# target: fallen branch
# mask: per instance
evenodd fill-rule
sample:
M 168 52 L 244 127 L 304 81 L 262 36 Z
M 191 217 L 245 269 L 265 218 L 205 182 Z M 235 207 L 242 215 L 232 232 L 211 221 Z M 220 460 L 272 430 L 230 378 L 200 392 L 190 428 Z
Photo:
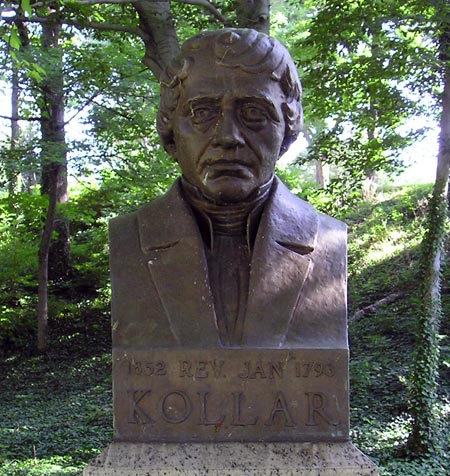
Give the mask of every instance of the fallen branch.
M 385 305 L 390 304 L 398 299 L 403 293 L 392 293 L 370 305 L 363 308 L 357 311 L 349 318 L 349 322 L 352 323 L 368 314 L 375 312 L 382 306 Z

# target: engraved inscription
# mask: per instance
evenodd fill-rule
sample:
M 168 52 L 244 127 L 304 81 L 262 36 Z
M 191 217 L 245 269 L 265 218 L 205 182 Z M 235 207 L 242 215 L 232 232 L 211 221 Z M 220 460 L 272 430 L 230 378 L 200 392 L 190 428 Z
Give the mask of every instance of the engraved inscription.
M 265 423 L 266 426 L 273 426 L 275 417 L 282 418 L 284 421 L 284 425 L 290 427 L 294 426 L 292 418 L 290 414 L 286 400 L 282 392 L 278 392 L 278 393 L 274 402 L 271 413 L 269 419 Z
M 192 409 L 192 403 L 188 396 L 183 391 L 169 391 L 161 398 L 160 403 L 161 414 L 167 423 L 178 424 L 183 422 L 190 416 Z
M 296 377 L 301 377 L 305 378 L 312 377 L 332 377 L 336 374 L 334 368 L 332 364 L 318 361 L 319 362 L 296 362 Z
M 166 441 L 341 441 L 348 439 L 349 428 L 348 407 L 348 355 L 346 350 L 282 349 L 205 349 L 177 351 L 168 349 L 147 350 L 116 350 L 114 369 L 115 438 L 121 441 L 137 441 L 141 442 Z
M 248 417 L 246 418 L 243 414 L 242 405 L 245 400 L 245 395 L 241 392 L 232 392 L 233 400 L 232 425 L 235 426 L 241 426 L 256 425 L 258 418 L 257 416 L 252 417 L 254 418 Z
M 128 392 L 131 398 L 130 400 L 131 404 L 130 413 L 131 417 L 129 420 L 129 424 L 143 424 L 154 423 L 154 421 L 144 410 L 141 406 L 141 404 L 145 397 L 150 396 L 151 390 L 141 391 Z
M 129 372 L 130 374 L 150 376 L 163 376 L 167 374 L 166 363 L 162 361 L 154 362 L 150 362 L 152 361 L 147 362 L 135 361 L 134 360 L 129 363 Z
M 198 392 L 200 399 L 200 404 L 199 419 L 198 424 L 205 425 L 218 425 L 222 424 L 225 418 L 225 414 L 220 416 L 215 419 L 209 419 L 207 415 L 207 397 L 209 394 L 209 392 L 201 391 L 203 392 Z
M 284 366 L 283 362 L 273 362 L 271 361 L 264 363 L 260 361 L 255 362 L 247 361 L 243 363 L 243 370 L 238 374 L 239 378 L 244 379 L 254 379 L 258 378 L 263 379 L 269 378 L 274 380 L 275 376 L 279 378 L 283 378 L 283 372 Z
M 263 417 L 265 426 L 293 427 L 303 424 L 309 426 L 318 426 L 320 418 L 328 425 L 336 426 L 340 423 L 330 416 L 335 408 L 331 407 L 329 398 L 322 392 L 305 392 L 303 400 L 301 395 L 296 395 L 296 405 L 305 410 L 294 418 L 292 405 L 283 392 L 279 391 L 272 395 L 266 407 L 261 409 L 261 414 L 255 414 L 253 402 L 249 402 L 249 398 L 241 391 L 223 395 L 206 391 L 198 391 L 195 398 L 187 392 L 177 390 L 166 392 L 160 395 L 149 389 L 134 392 L 130 392 L 130 412 L 134 418 L 128 423 L 139 424 L 154 424 L 161 420 L 176 425 L 184 422 L 193 415 L 197 415 L 197 425 L 221 425 L 227 420 L 231 426 L 243 426 L 256 425 L 259 419 Z M 252 411 L 252 415 L 244 413 Z
M 226 378 L 225 369 L 228 366 L 224 360 L 199 361 L 181 360 L 178 363 L 178 376 L 181 378 L 190 378 L 203 379 L 212 378 L 217 379 L 222 378 Z M 282 361 L 245 361 L 241 363 L 240 370 L 237 371 L 237 376 L 241 379 L 283 379 L 286 375 L 286 363 Z M 316 361 L 306 362 L 299 361 L 295 363 L 294 373 L 289 373 L 288 378 L 294 377 L 299 378 L 321 377 L 328 378 L 334 377 L 335 373 L 335 369 L 333 364 L 329 362 Z M 156 376 L 163 376 L 167 375 L 168 365 L 165 361 L 151 362 L 133 361 L 129 362 L 129 373 L 133 375 Z
M 332 420 L 332 417 L 327 415 L 328 397 L 324 393 L 320 392 L 316 393 L 308 392 L 306 394 L 308 401 L 308 417 L 306 425 L 310 426 L 314 426 L 318 425 L 317 418 L 321 418 L 329 425 L 335 426 L 339 425 L 339 421 Z
M 223 360 L 201 361 L 195 361 L 183 360 L 179 362 L 179 377 L 196 378 L 205 378 L 212 377 L 216 379 L 220 378 L 225 376 L 223 372 L 223 367 L 225 362 Z

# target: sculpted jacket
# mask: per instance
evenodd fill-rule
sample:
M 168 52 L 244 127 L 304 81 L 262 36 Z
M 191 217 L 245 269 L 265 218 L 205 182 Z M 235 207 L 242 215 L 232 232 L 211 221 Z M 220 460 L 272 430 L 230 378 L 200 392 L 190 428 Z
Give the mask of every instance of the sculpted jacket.
M 180 184 L 177 180 L 166 194 L 143 206 L 136 212 L 113 219 L 110 223 L 110 252 L 111 260 L 113 345 L 139 347 L 221 347 L 220 343 L 203 242 L 196 220 L 180 189 Z M 346 227 L 344 223 L 317 212 L 311 205 L 292 194 L 279 180 L 275 178 L 275 183 L 262 213 L 252 253 L 248 303 L 245 317 L 242 347 L 347 348 L 346 295 Z

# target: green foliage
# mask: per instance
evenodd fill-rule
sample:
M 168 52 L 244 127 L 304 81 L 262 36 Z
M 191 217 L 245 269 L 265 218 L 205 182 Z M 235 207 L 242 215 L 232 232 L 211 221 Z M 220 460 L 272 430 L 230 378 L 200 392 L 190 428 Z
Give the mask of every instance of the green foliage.
M 365 204 L 344 219 L 349 224 L 349 299 L 350 333 L 352 352 L 352 391 L 359 393 L 358 402 L 351 411 L 362 419 L 367 408 L 377 408 L 377 412 L 399 415 L 406 410 L 406 381 L 411 365 L 411 356 L 402 349 L 412 347 L 416 328 L 412 317 L 417 310 L 416 287 L 418 272 L 416 264 L 419 256 L 419 244 L 424 231 L 424 217 L 429 187 L 405 187 L 397 191 L 386 192 L 382 200 L 375 205 Z M 357 318 L 355 312 L 395 293 L 398 297 L 390 304 L 382 306 L 375 313 L 371 312 Z M 383 397 L 382 409 L 376 399 L 380 393 Z M 388 383 L 387 387 L 380 385 L 381 381 Z
M 10 358 L 1 365 L 8 376 L 0 384 L 2 396 L 0 439 L 0 475 L 5 476 L 29 474 L 34 475 L 81 475 L 81 469 L 91 457 L 97 454 L 109 443 L 111 436 L 112 418 L 111 367 L 109 354 L 91 355 L 87 350 L 92 350 L 93 346 L 87 346 L 84 351 L 73 341 L 66 346 L 54 348 L 47 358 L 35 357 L 24 360 Z M 99 352 L 101 348 L 97 344 L 94 349 Z
M 319 2 L 305 1 L 299 6 L 292 2 L 292 9 L 275 13 L 277 33 L 288 45 L 299 68 L 304 89 L 305 135 L 310 145 L 307 157 L 302 161 L 313 160 L 339 166 L 340 173 L 334 177 L 329 189 L 315 193 L 313 199 L 322 205 L 323 209 L 334 213 L 347 204 L 352 207 L 361 197 L 361 182 L 368 175 L 381 171 L 400 171 L 399 152 L 424 132 L 409 120 L 408 128 L 404 127 L 408 119 L 424 112 L 433 113 L 429 107 L 431 89 L 427 86 L 434 83 L 434 92 L 441 87 L 441 76 L 430 65 L 438 65 L 436 42 L 438 28 L 432 29 L 433 5 L 426 9 L 424 2 L 401 3 L 396 1 L 374 2 L 328 0 Z M 424 88 L 420 77 L 429 75 Z
M 419 266 L 421 282 L 420 289 L 420 305 L 418 311 L 418 327 L 415 362 L 414 369 L 411 376 L 410 399 L 409 403 L 414 420 L 413 432 L 410 437 L 409 448 L 413 453 L 425 455 L 442 451 L 441 435 L 442 427 L 438 407 L 439 370 L 440 364 L 440 331 L 442 316 L 440 262 L 449 230 L 446 188 L 437 181 L 430 202 L 427 224 L 427 231 L 422 242 L 420 266 Z
M 4 352 L 11 348 L 21 348 L 26 347 L 33 342 L 35 321 L 34 308 L 36 304 L 37 270 L 37 252 L 40 233 L 47 203 L 46 198 L 39 195 L 20 193 L 15 195 L 15 202 L 12 208 L 9 199 L 5 198 L 0 199 L 0 307 L 0 349 Z
M 212 14 L 200 6 L 188 5 L 182 3 L 174 2 L 171 8 L 174 17 L 178 28 L 178 35 L 181 43 L 185 40 L 203 30 L 213 30 L 223 28 L 224 25 L 217 20 Z M 234 0 L 218 0 L 213 3 L 229 21 L 229 25 L 236 25 L 236 16 Z
M 432 458 L 423 460 L 402 462 L 396 460 L 388 462 L 382 473 L 382 476 L 415 476 L 419 475 L 424 476 L 432 476 L 445 475 L 449 464 L 448 459 L 436 459 Z
M 397 191 L 384 191 L 380 202 L 376 204 L 361 204 L 357 212 L 352 212 L 360 217 L 364 215 L 364 221 L 359 220 L 355 222 L 352 214 L 347 214 L 346 221 L 349 226 L 349 277 L 356 277 L 360 275 L 361 271 L 381 264 L 386 274 L 375 273 L 378 277 L 378 281 L 374 283 L 365 276 L 354 290 L 360 293 L 361 298 L 350 294 L 350 303 L 354 298 L 358 307 L 366 303 L 361 300 L 366 295 L 369 300 L 374 297 L 370 291 L 371 288 L 378 289 L 380 293 L 388 293 L 390 288 L 381 286 L 381 280 L 388 281 L 392 291 L 403 289 L 405 284 L 409 282 L 413 283 L 418 276 L 410 273 L 417 273 L 416 259 L 420 242 L 424 232 L 424 221 L 428 205 L 430 186 L 403 187 Z M 405 249 L 405 240 L 409 247 Z M 392 280 L 396 280 L 394 287 Z
M 383 200 L 375 204 L 365 204 L 345 218 L 349 226 L 349 303 L 351 358 L 350 370 L 352 438 L 359 448 L 374 458 L 382 467 L 382 475 L 420 474 L 413 472 L 421 468 L 426 475 L 444 475 L 448 462 L 430 446 L 427 456 L 411 461 L 405 459 L 407 442 L 411 429 L 412 421 L 408 399 L 410 388 L 409 376 L 413 366 L 414 346 L 418 329 L 415 317 L 419 312 L 421 303 L 417 296 L 417 289 L 420 275 L 418 264 L 420 257 L 420 244 L 425 232 L 426 216 L 429 206 L 430 186 L 385 190 Z M 447 395 L 450 384 L 448 372 L 444 364 L 448 358 L 448 347 L 443 350 L 441 365 L 441 385 L 437 390 L 438 396 L 435 407 L 436 416 L 440 415 L 443 429 L 438 443 L 448 448 L 450 430 Z M 390 295 L 396 295 L 392 302 L 371 310 L 367 307 Z M 445 313 L 450 313 L 450 308 L 447 300 Z M 366 309 L 361 316 L 355 312 Z
M 281 180 L 292 192 L 302 198 L 312 202 L 316 206 L 318 205 L 310 199 L 311 195 L 316 191 L 317 185 L 314 178 L 314 174 L 311 172 L 311 168 L 306 164 L 302 166 L 292 165 L 282 168 L 276 167 L 275 173 Z
M 114 203 L 119 203 L 123 212 L 133 209 L 140 200 L 151 198 L 132 188 L 126 190 L 125 199 L 121 201 L 120 181 L 109 171 L 100 185 L 80 186 L 72 192 L 73 204 L 67 211 L 73 223 L 73 274 L 69 290 L 53 287 L 51 311 L 51 344 L 48 357 L 28 356 L 19 351 L 0 361 L 0 399 L 0 475 L 60 475 L 81 476 L 83 467 L 110 442 L 112 422 L 110 364 L 109 292 L 107 270 L 106 221 L 114 212 Z M 429 202 L 430 186 L 386 190 L 377 204 L 363 206 L 345 217 L 349 227 L 349 276 L 351 364 L 351 426 L 353 442 L 382 466 L 382 475 L 393 476 L 415 475 L 442 476 L 450 461 L 432 454 L 424 460 L 408 460 L 403 450 L 411 428 L 411 418 L 407 407 L 408 379 L 412 364 L 412 352 L 417 326 L 414 317 L 419 305 L 416 295 L 419 252 L 418 245 L 424 233 L 424 221 Z M 438 410 L 442 416 L 443 426 L 442 445 L 448 445 L 450 430 L 448 391 L 450 387 L 448 368 L 443 367 L 439 392 Z M 354 313 L 393 292 L 400 293 L 395 301 L 353 320 Z M 285 171 L 283 178 L 295 183 L 298 170 Z M 442 362 L 450 362 L 450 348 L 443 346 Z M 444 313 L 450 313 L 450 303 L 447 299 Z M 448 295 L 448 286 L 443 290 Z
M 339 126 L 331 130 L 325 130 L 318 133 L 313 138 L 306 155 L 298 159 L 298 163 L 302 164 L 317 158 L 324 164 L 328 164 L 335 167 L 338 172 L 332 176 L 327 188 L 316 191 L 311 198 L 324 211 L 335 215 L 354 206 L 364 198 L 361 186 L 369 171 L 373 172 L 382 170 L 391 174 L 401 171 L 401 164 L 394 154 L 389 154 L 386 148 L 386 144 L 381 145 L 378 139 L 365 140 L 356 132 L 346 138 L 343 134 L 343 128 Z M 401 141 L 403 146 L 407 142 Z M 396 147 L 401 147 L 400 142 Z
M 339 167 L 334 167 L 332 170 L 336 177 L 332 178 L 326 189 L 319 189 L 315 178 L 314 163 L 303 160 L 298 160 L 297 162 L 286 167 L 282 168 L 277 167 L 276 172 L 277 176 L 289 187 L 291 191 L 312 204 L 321 212 L 329 214 L 336 217 L 342 217 L 356 207 L 362 203 L 362 194 L 360 188 L 354 186 L 355 181 L 349 176 L 353 172 Z

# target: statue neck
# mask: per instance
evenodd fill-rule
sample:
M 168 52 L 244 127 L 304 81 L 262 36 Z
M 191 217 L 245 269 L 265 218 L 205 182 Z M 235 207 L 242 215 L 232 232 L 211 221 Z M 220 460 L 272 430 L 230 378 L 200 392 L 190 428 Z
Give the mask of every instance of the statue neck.
M 247 235 L 248 243 L 250 248 L 254 240 L 263 206 L 269 196 L 273 181 L 273 175 L 270 180 L 255 190 L 247 200 L 239 203 L 217 203 L 204 196 L 199 189 L 190 183 L 183 176 L 181 180 L 183 192 L 186 199 L 193 209 L 196 216 L 204 238 L 209 237 L 206 241 L 212 243 L 214 235 Z

